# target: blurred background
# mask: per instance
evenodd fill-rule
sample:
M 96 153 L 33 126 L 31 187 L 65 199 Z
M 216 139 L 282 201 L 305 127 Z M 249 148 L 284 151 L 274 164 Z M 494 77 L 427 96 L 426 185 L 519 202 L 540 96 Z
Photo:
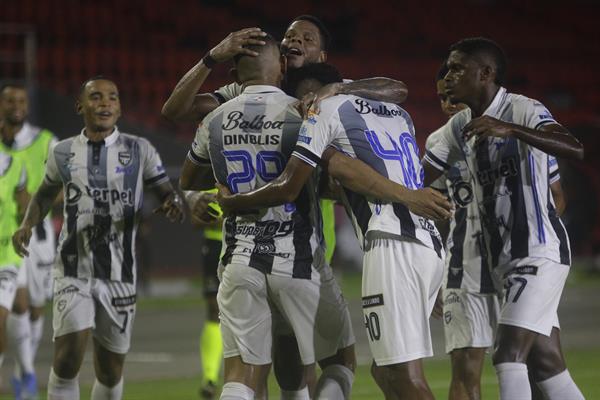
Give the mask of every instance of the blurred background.
M 61 139 L 78 134 L 83 124 L 74 111 L 74 99 L 83 80 L 101 74 L 113 79 L 120 88 L 123 113 L 120 130 L 148 137 L 159 150 L 171 178 L 175 181 L 196 129 L 194 125 L 175 125 L 162 118 L 159 110 L 181 76 L 232 31 L 257 25 L 281 39 L 291 19 L 302 14 L 314 14 L 323 20 L 334 36 L 328 59 L 349 79 L 385 76 L 404 81 L 409 87 L 409 98 L 403 106 L 413 117 L 421 150 L 428 134 L 446 122 L 436 95 L 435 75 L 451 44 L 468 36 L 486 36 L 500 43 L 509 58 L 507 89 L 542 101 L 560 122 L 585 144 L 586 159 L 582 162 L 561 163 L 561 176 L 568 203 L 564 219 L 570 234 L 575 262 L 560 310 L 563 341 L 573 374 L 589 396 L 599 383 L 600 275 L 600 218 L 598 207 L 600 196 L 600 72 L 600 31 L 597 25 L 600 2 L 592 0 L 553 1 L 491 0 L 417 1 L 297 0 L 293 2 L 266 0 L 103 0 L 0 0 L 0 80 L 19 80 L 26 84 L 31 98 L 31 122 L 50 129 Z M 141 294 L 131 352 L 127 359 L 128 398 L 194 399 L 200 375 L 197 340 L 204 315 L 201 284 L 201 232 L 186 225 L 174 225 L 152 215 L 152 196 L 148 197 L 138 245 Z M 352 398 L 373 399 L 381 396 L 369 378 L 368 367 L 370 361 L 360 309 L 360 251 L 342 210 L 337 208 L 338 245 L 333 264 L 336 273 L 344 272 L 343 289 L 349 301 L 358 342 L 357 350 L 361 368 Z M 433 326 L 434 346 L 440 375 L 428 375 L 434 392 L 441 398 L 446 396 L 449 365 L 444 357 L 442 327 L 437 321 Z M 39 358 L 41 383 L 45 384 L 51 358 L 50 327 L 48 322 Z M 209 92 L 230 81 L 227 65 L 220 65 L 211 72 L 204 89 Z M 91 384 L 93 377 L 91 358 L 87 356 L 82 373 L 82 386 Z M 494 373 L 487 364 L 483 382 L 489 394 L 496 390 Z M 158 378 L 167 379 L 162 386 L 145 384 Z M 11 365 L 6 362 L 1 373 L 7 379 Z
M 598 1 L 526 1 L 458 0 L 450 2 L 434 1 L 333 1 L 299 0 L 292 2 L 241 0 L 178 0 L 167 2 L 159 0 L 108 0 L 101 2 L 85 0 L 2 0 L 0 8 L 0 79 L 22 80 L 26 83 L 32 97 L 31 120 L 63 138 L 78 133 L 82 124 L 73 107 L 74 97 L 81 83 L 89 77 L 101 74 L 115 79 L 121 91 L 123 115 L 120 125 L 121 130 L 149 137 L 159 150 L 171 176 L 175 178 L 195 131 L 194 125 L 173 125 L 159 115 L 162 105 L 181 76 L 230 32 L 255 25 L 281 38 L 291 19 L 301 14 L 310 13 L 322 18 L 334 36 L 329 59 L 349 80 L 382 75 L 404 81 L 409 86 L 409 97 L 404 106 L 413 118 L 421 147 L 428 134 L 444 123 L 435 92 L 435 75 L 451 44 L 467 36 L 487 36 L 502 45 L 509 59 L 508 90 L 541 100 L 560 122 L 568 127 L 585 145 L 585 162 L 561 164 L 562 182 L 569 198 L 565 218 L 574 252 L 583 268 L 597 270 L 600 264 L 600 216 L 598 212 L 600 182 L 597 132 L 600 127 L 600 32 L 597 28 Z M 159 274 L 168 266 L 172 272 L 198 269 L 192 246 L 180 245 L 190 231 L 151 220 L 144 231 L 149 242 L 143 267 Z M 205 89 L 211 91 L 230 81 L 227 65 L 219 65 L 209 76 Z M 163 250 L 176 248 L 177 252 Z

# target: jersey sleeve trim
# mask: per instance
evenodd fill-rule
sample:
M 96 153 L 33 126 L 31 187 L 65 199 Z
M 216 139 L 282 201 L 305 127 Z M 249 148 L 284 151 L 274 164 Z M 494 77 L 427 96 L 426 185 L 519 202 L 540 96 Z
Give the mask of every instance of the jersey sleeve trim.
M 300 159 L 311 166 L 315 167 L 321 162 L 321 158 L 313 153 L 309 150 L 303 147 L 297 145 L 293 151 L 292 155 Z
M 169 180 L 168 176 L 164 173 L 155 176 L 151 178 L 144 180 L 144 184 L 147 186 L 155 186 Z
M 215 92 L 209 94 L 211 95 L 215 98 L 220 105 L 226 103 L 227 101 L 227 100 L 223 95 L 218 92 L 215 91 Z
M 549 174 L 549 183 L 552 184 L 560 180 L 560 174 L 559 170 L 555 170 Z
M 190 150 L 188 153 L 187 158 L 193 163 L 197 165 L 204 166 L 208 164 L 209 166 L 211 163 L 211 161 L 207 159 L 200 157 Z
M 434 155 L 431 151 L 427 150 L 424 159 L 427 161 L 437 169 L 442 170 L 448 170 L 451 168 L 448 164 L 444 162 Z
M 542 127 L 549 124 L 558 124 L 555 120 L 551 119 L 547 119 L 542 121 L 541 121 L 536 125 L 535 126 L 534 130 L 538 130 Z

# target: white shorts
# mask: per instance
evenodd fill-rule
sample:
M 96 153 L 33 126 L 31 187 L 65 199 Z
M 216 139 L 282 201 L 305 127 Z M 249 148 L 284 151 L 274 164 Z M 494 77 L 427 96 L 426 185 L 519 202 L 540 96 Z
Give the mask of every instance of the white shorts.
M 115 353 L 124 354 L 129 350 L 133 323 L 136 310 L 136 298 L 135 285 L 114 281 L 95 279 L 60 277 L 54 279 L 53 319 L 54 339 L 63 335 L 91 328 L 94 337 L 103 347 Z
M 372 354 L 376 364 L 380 366 L 407 362 L 433 355 L 431 340 L 429 320 L 443 278 L 443 262 L 437 255 L 435 251 L 418 242 L 404 239 L 373 238 L 368 240 L 363 261 L 362 302 L 365 324 Z
M 9 265 L 0 267 L 0 306 L 11 312 L 13 305 L 17 289 L 18 288 L 24 287 L 26 280 L 26 272 L 25 268 L 14 265 Z
M 308 280 L 268 275 L 246 265 L 230 264 L 225 268 L 219 267 L 220 284 L 217 299 L 219 305 L 224 354 L 225 358 L 240 356 L 244 362 L 255 365 L 264 365 L 272 362 L 272 343 L 274 326 L 288 325 L 297 339 L 301 358 L 305 366 L 333 355 L 340 349 L 354 344 L 354 338 L 347 306 L 329 268 L 325 267 L 320 282 Z M 279 331 L 274 334 L 286 334 L 289 332 Z
M 507 266 L 495 268 L 494 273 L 496 279 L 502 279 L 504 286 L 504 297 L 499 320 L 499 324 L 521 327 L 544 335 L 550 336 L 553 327 L 559 327 L 557 310 L 570 267 L 547 259 L 537 258 L 529 258 L 516 261 Z
M 56 251 L 55 240 L 53 231 L 46 229 L 46 238 L 41 241 L 37 234 L 37 228 L 33 228 L 33 234 L 28 249 L 30 254 L 23 259 L 23 265 L 27 270 L 27 287 L 29 295 L 30 303 L 33 307 L 43 307 L 47 300 L 51 299 L 52 295 L 52 265 L 53 267 Z
M 453 289 L 443 288 L 443 308 L 445 343 L 446 352 L 449 353 L 456 349 L 467 348 L 485 348 L 492 347 L 494 343 L 494 334 L 497 327 L 499 312 L 499 300 L 497 294 L 483 294 L 470 292 L 463 289 Z

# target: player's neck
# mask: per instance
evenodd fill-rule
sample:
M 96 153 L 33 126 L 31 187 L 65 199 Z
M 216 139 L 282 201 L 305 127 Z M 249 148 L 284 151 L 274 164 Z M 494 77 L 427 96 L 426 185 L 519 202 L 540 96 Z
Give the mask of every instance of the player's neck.
M 113 127 L 107 130 L 97 130 L 86 126 L 84 133 L 87 138 L 92 142 L 99 142 L 103 140 L 110 135 L 114 131 L 115 127 Z
M 473 104 L 469 105 L 471 112 L 473 118 L 480 117 L 486 111 L 493 101 L 497 93 L 500 88 L 499 86 L 494 85 L 485 88 L 481 93 L 479 98 Z
M 251 79 L 244 82 L 243 85 L 245 87 L 257 85 L 280 87 L 280 78 L 277 78 L 265 76 L 261 76 L 254 79 Z
M 24 122 L 19 124 L 12 124 L 5 122 L 1 129 L 0 129 L 3 143 L 7 145 L 12 145 L 12 144 L 17 133 L 23 128 Z

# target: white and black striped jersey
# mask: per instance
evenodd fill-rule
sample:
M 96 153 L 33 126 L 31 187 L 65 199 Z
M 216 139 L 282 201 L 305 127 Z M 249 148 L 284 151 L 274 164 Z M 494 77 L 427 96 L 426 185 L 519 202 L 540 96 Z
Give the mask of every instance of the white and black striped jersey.
M 316 166 L 326 148 L 331 145 L 352 157 L 360 159 L 384 176 L 411 189 L 423 188 L 423 172 L 413 124 L 407 112 L 395 104 L 379 102 L 348 95 L 339 95 L 322 101 L 319 115 L 312 115 L 303 123 L 293 155 L 312 166 Z M 385 234 L 414 239 L 433 249 L 441 256 L 442 250 L 441 238 L 432 221 L 413 214 L 404 205 L 397 203 L 388 203 L 361 195 L 344 188 L 345 204 L 362 247 L 367 235 Z
M 197 130 L 196 137 L 188 156 L 191 161 L 201 165 L 212 164 L 216 180 L 225 185 L 234 193 L 250 191 L 262 187 L 282 173 L 297 140 L 302 118 L 291 105 L 298 100 L 288 96 L 278 88 L 273 86 L 253 85 L 245 88 L 242 94 L 227 102 L 206 116 Z M 224 251 L 221 261 L 225 266 L 231 263 L 246 265 L 269 274 L 305 279 L 319 279 L 319 269 L 323 267 L 322 226 L 315 179 L 310 179 L 295 202 L 227 217 L 224 223 Z
M 54 276 L 88 277 L 131 283 L 136 282 L 135 236 L 142 206 L 144 185 L 153 186 L 169 181 L 158 153 L 147 139 L 120 132 L 116 129 L 101 142 L 92 142 L 85 135 L 84 129 L 79 135 L 60 141 L 52 148 L 47 161 L 45 181 L 49 184 L 63 185 L 64 195 L 64 218 L 55 265 Z
M 439 140 L 426 153 L 425 159 L 435 167 L 448 172 L 450 180 L 456 179 L 460 186 L 452 191 L 454 202 L 470 210 L 469 205 L 476 206 L 484 233 L 483 237 L 491 266 L 495 268 L 526 257 L 546 258 L 565 265 L 570 265 L 570 247 L 566 231 L 557 214 L 549 185 L 559 178 L 556 160 L 540 150 L 515 138 L 486 138 L 480 145 L 474 146 L 474 138 L 465 143 L 462 128 L 472 119 L 470 108 L 457 113 L 440 131 Z M 484 114 L 508 122 L 534 129 L 557 123 L 547 109 L 538 101 L 519 95 L 507 93 L 506 89 L 501 88 Z M 468 212 L 464 210 L 462 218 L 467 218 Z
M 455 159 L 448 159 L 447 163 L 450 167 L 441 177 L 431 184 L 432 187 L 449 196 L 455 204 L 455 212 L 450 221 L 450 228 L 446 242 L 446 273 L 444 279 L 444 287 L 465 289 L 470 292 L 486 294 L 495 292 L 492 281 L 490 259 L 485 242 L 484 231 L 477 202 L 473 201 L 472 178 L 463 156 Z M 430 150 L 440 141 L 440 137 L 443 133 L 443 127 L 429 135 L 426 142 L 426 150 Z M 560 179 L 556 158 L 550 156 L 549 163 L 550 179 L 552 184 Z

